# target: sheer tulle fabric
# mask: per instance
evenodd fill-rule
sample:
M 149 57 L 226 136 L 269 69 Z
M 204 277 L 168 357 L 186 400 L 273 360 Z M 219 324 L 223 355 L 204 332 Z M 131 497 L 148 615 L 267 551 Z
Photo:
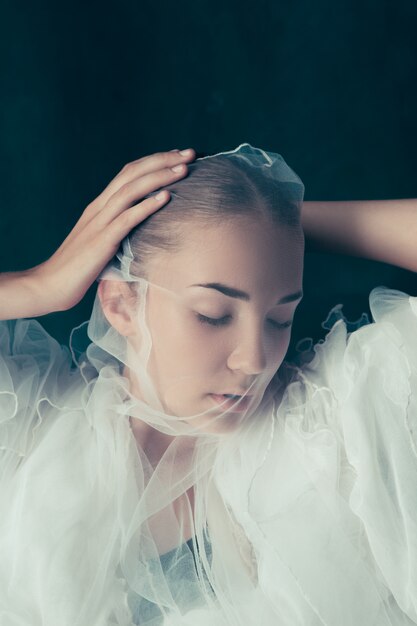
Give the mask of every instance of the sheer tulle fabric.
M 334 323 L 325 341 L 300 356 L 303 366 L 284 365 L 272 380 L 266 375 L 257 375 L 236 413 L 216 404 L 193 415 L 169 411 L 151 366 L 156 333 L 148 310 L 157 291 L 181 315 L 187 315 L 188 299 L 168 286 L 156 285 L 131 272 L 133 255 L 128 238 L 99 279 L 128 282 L 135 295 L 134 319 L 138 342 L 119 334 L 108 322 L 97 297 L 89 324 L 73 331 L 70 350 L 59 346 L 36 321 L 0 322 L 0 626 L 226 626 L 397 626 L 417 623 L 416 441 L 417 299 L 382 287 L 371 292 L 372 322 L 349 334 L 343 317 Z M 249 176 L 269 179 L 268 185 L 286 205 L 300 208 L 304 186 L 280 156 L 243 144 L 233 151 L 222 154 Z M 137 425 L 170 442 L 161 455 L 137 435 Z M 173 389 L 201 388 L 204 383 L 192 369 L 171 384 Z M 341 316 L 339 307 L 335 307 L 328 321 Z M 208 392 L 235 393 L 222 388 Z
M 162 512 L 152 508 L 152 494 L 176 490 L 167 475 L 156 476 L 138 450 L 129 425 L 132 403 L 126 383 L 111 358 L 97 370 L 91 364 L 71 369 L 71 353 L 57 344 L 35 320 L 0 323 L 1 496 L 0 501 L 0 617 L 3 626 L 175 624 L 222 625 L 399 625 L 417 623 L 416 435 L 417 337 L 417 299 L 382 287 L 372 291 L 370 301 L 374 322 L 348 334 L 343 318 L 335 323 L 324 342 L 315 346 L 312 361 L 295 371 L 282 397 L 247 421 L 232 437 L 200 441 L 190 448 L 179 443 L 170 452 L 172 466 L 181 465 L 181 485 L 196 484 L 192 538 L 188 543 L 178 540 L 190 514 L 191 504 Z M 196 465 L 202 475 L 192 475 Z

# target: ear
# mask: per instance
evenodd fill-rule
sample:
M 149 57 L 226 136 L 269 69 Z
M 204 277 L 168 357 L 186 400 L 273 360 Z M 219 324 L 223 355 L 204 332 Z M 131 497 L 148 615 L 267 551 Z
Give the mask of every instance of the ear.
M 111 280 L 100 280 L 97 293 L 105 316 L 109 323 L 123 336 L 131 336 L 135 334 L 136 330 L 133 323 L 133 316 L 135 308 L 136 297 L 129 283 L 121 281 Z

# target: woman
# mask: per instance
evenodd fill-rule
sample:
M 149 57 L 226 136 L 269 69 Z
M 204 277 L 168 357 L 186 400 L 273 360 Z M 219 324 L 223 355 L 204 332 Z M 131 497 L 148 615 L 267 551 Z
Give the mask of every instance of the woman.
M 78 328 L 72 336 L 72 356 L 32 321 L 8 322 L 1 325 L 1 459 L 0 550 L 1 557 L 0 614 L 4 625 L 211 624 L 395 625 L 417 623 L 415 489 L 417 467 L 414 428 L 415 353 L 413 349 L 416 299 L 380 287 L 370 294 L 374 322 L 348 335 L 343 320 L 339 320 L 302 369 L 284 364 L 292 319 L 302 295 L 304 234 L 354 253 L 417 269 L 410 231 L 415 221 L 413 201 L 396 201 L 394 223 L 392 203 L 302 203 L 303 184 L 279 156 L 243 144 L 234 150 L 194 161 L 194 153 L 166 152 L 129 164 L 88 208 L 58 251 L 43 264 L 27 272 L 1 276 L 1 316 L 5 319 L 33 316 L 74 306 L 99 274 L 98 296 L 87 330 L 91 342 L 85 353 L 77 348 Z

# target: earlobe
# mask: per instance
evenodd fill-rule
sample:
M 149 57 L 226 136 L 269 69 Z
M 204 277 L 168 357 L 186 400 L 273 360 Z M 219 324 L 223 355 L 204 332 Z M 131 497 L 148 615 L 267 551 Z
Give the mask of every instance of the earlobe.
M 101 306 L 104 314 L 109 323 L 123 336 L 129 336 L 135 333 L 132 320 L 133 318 L 133 305 L 135 299 L 128 283 L 122 281 L 108 280 L 102 280 L 99 284 L 97 293 L 100 300 Z

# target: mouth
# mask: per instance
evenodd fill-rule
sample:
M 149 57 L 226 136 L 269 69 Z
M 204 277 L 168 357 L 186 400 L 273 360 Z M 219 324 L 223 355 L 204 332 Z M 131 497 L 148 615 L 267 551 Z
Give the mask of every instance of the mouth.
M 234 394 L 212 394 L 211 392 L 210 396 L 216 404 L 221 406 L 222 409 L 226 411 L 239 412 L 243 412 L 247 410 L 249 406 L 253 396 L 247 395 L 243 396 Z

